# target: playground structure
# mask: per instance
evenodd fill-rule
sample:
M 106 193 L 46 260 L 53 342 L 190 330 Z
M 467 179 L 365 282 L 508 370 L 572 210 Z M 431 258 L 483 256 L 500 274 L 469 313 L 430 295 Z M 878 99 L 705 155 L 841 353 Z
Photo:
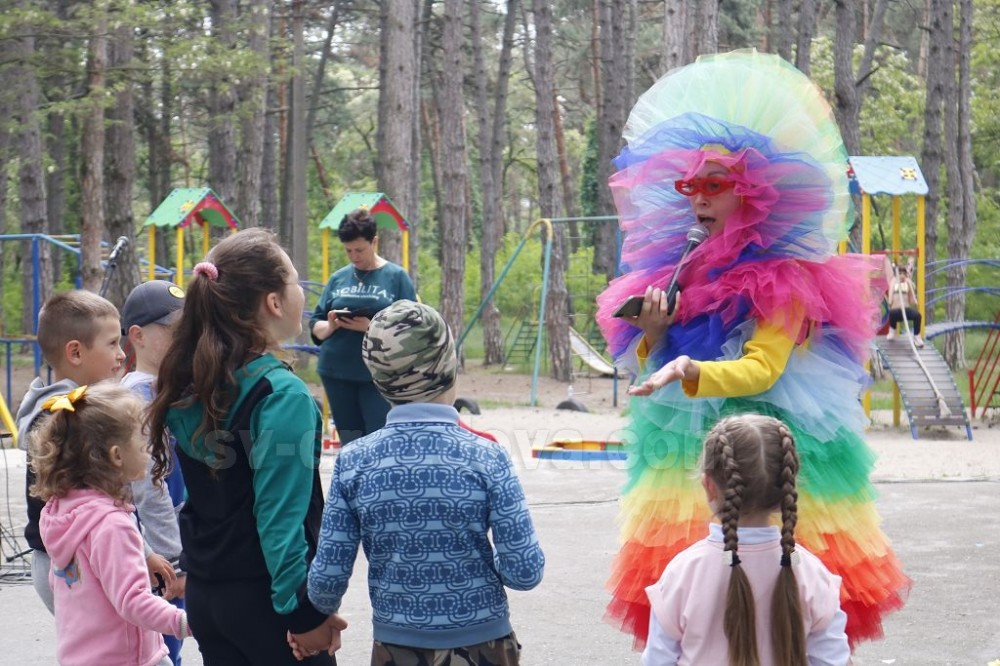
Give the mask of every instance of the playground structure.
M 230 228 L 234 234 L 238 227 L 238 220 L 210 188 L 176 189 L 156 208 L 143 225 L 148 230 L 148 256 L 139 258 L 140 271 L 150 279 L 161 277 L 174 280 L 177 285 L 183 285 L 184 263 L 184 230 L 199 225 L 202 230 L 202 252 L 207 253 L 210 246 L 210 226 Z M 75 257 L 78 269 L 74 279 L 76 288 L 82 288 L 79 267 L 82 261 L 79 234 L 52 236 L 44 234 L 14 234 L 0 236 L 0 241 L 31 241 L 32 291 L 32 336 L 0 337 L 0 343 L 5 346 L 5 363 L 6 377 L 5 390 L 0 395 L 0 423 L 11 432 L 12 439 L 16 442 L 16 429 L 5 398 L 11 394 L 12 382 L 12 345 L 32 344 L 35 376 L 40 375 L 42 363 L 41 351 L 34 335 L 37 330 L 39 313 L 42 305 L 41 258 L 43 243 Z M 173 270 L 155 265 L 156 236 L 154 228 L 175 228 L 177 234 L 176 265 Z M 112 261 L 107 255 L 101 259 L 106 271 Z M 102 241 L 102 248 L 109 250 L 109 244 Z
M 408 273 L 410 269 L 410 228 L 403 216 L 395 207 L 384 193 L 376 192 L 348 192 L 341 199 L 321 221 L 318 226 L 321 231 L 322 262 L 324 269 L 324 285 L 332 272 L 330 265 L 330 234 L 338 230 L 343 219 L 346 215 L 357 209 L 367 210 L 373 217 L 378 229 L 399 229 L 402 235 L 402 266 Z
M 154 230 L 158 228 L 175 229 L 176 237 L 176 261 L 173 279 L 178 286 L 183 286 L 184 278 L 185 252 L 184 233 L 186 229 L 192 229 L 197 225 L 201 230 L 202 256 L 206 255 L 209 250 L 212 227 L 229 229 L 232 234 L 239 230 L 239 221 L 233 213 L 210 188 L 179 188 L 173 190 L 150 215 L 143 225 L 148 231 L 148 258 L 156 258 L 156 234 Z M 153 262 L 148 262 L 147 279 L 151 280 L 161 276 L 170 276 L 170 271 L 158 272 Z
M 31 294 L 31 335 L 9 336 L 3 333 L 0 342 L 4 347 L 5 382 L 3 391 L 0 395 L 0 422 L 12 432 L 12 436 L 16 441 L 16 432 L 12 426 L 13 421 L 8 422 L 10 410 L 6 400 L 11 395 L 13 350 L 14 345 L 32 345 L 34 374 L 39 376 L 42 365 L 41 351 L 37 344 L 34 334 L 37 330 L 38 317 L 42 304 L 41 268 L 43 247 L 47 246 L 75 258 L 77 269 L 74 279 L 74 288 L 81 288 L 80 268 L 82 260 L 79 234 L 70 234 L 55 236 L 43 234 L 10 234 L 0 236 L 0 244 L 7 242 L 29 242 L 32 283 Z M 150 269 L 164 275 L 167 270 L 153 265 Z M 111 249 L 110 244 L 102 241 L 102 249 L 107 253 Z M 107 269 L 107 254 L 101 261 Z M 140 258 L 140 265 L 146 263 L 145 259 Z
M 467 323 L 457 342 L 459 350 L 469 334 L 494 296 L 520 254 L 536 230 L 543 235 L 543 270 L 536 319 L 530 322 L 525 321 L 522 316 L 515 324 L 518 328 L 508 349 L 520 347 L 526 358 L 533 353 L 530 405 L 537 406 L 538 380 L 542 362 L 543 338 L 545 331 L 545 308 L 550 277 L 552 244 L 554 225 L 575 222 L 593 222 L 606 223 L 618 220 L 616 216 L 591 216 L 593 217 L 542 218 L 529 225 L 494 282 Z M 611 362 L 606 359 L 581 332 L 569 325 L 569 340 L 571 351 L 589 368 L 600 375 L 613 377 L 613 405 L 617 406 L 617 383 L 619 376 Z M 560 404 L 580 405 L 571 398 Z M 510 350 L 505 356 L 510 360 Z
M 893 425 L 900 425 L 900 400 L 906 409 L 912 436 L 916 440 L 921 426 L 964 426 L 968 438 L 972 440 L 972 428 L 960 393 L 948 366 L 933 345 L 920 349 L 901 338 L 890 340 L 880 337 L 876 341 L 876 350 L 895 382 L 893 393 Z M 952 262 L 937 262 L 936 266 L 926 265 L 925 236 L 925 196 L 928 190 L 916 160 L 911 157 L 851 157 L 852 192 L 862 195 L 862 253 L 871 254 L 871 230 L 872 196 L 890 195 L 892 210 L 892 246 L 886 253 L 897 257 L 911 252 L 903 250 L 901 240 L 901 197 L 916 195 L 916 292 L 921 316 L 925 322 L 927 309 L 939 300 L 953 295 L 954 290 L 939 288 L 928 294 L 926 283 L 928 275 L 941 271 Z M 991 332 L 990 339 L 982 351 L 974 369 L 969 372 L 971 413 L 974 418 L 978 401 L 995 394 L 1000 378 L 1000 345 L 996 344 L 995 332 Z M 965 329 L 1000 326 L 1000 311 L 995 322 L 946 322 L 929 326 L 924 331 L 926 339 Z M 1000 293 L 992 288 L 965 288 L 960 291 L 981 290 Z M 870 412 L 870 392 L 865 395 L 866 411 Z
M 605 440 L 584 440 L 562 440 L 554 441 L 549 444 L 532 448 L 532 458 L 547 460 L 598 461 L 625 461 L 627 456 L 622 442 Z

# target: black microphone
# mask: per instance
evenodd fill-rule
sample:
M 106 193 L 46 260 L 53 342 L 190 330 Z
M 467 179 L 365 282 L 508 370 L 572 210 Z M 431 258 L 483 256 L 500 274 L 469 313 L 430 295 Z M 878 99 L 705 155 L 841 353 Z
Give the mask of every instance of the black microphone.
M 709 235 L 707 229 L 700 224 L 696 224 L 689 229 L 687 233 L 687 243 L 683 252 L 676 266 L 666 292 L 667 298 L 667 315 L 673 314 L 675 307 L 677 294 L 680 289 L 678 282 L 679 275 L 686 259 L 692 250 L 703 242 Z
M 108 257 L 108 262 L 114 262 L 117 258 L 121 251 L 128 247 L 129 241 L 126 236 L 120 236 L 117 240 Z

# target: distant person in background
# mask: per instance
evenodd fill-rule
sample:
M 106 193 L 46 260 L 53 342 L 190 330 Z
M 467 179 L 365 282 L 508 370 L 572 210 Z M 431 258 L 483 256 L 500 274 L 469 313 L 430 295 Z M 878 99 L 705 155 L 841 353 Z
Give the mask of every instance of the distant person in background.
M 416 300 L 414 285 L 404 269 L 378 255 L 378 239 L 375 220 L 367 210 L 358 209 L 344 217 L 338 230 L 338 236 L 351 263 L 333 273 L 321 295 L 309 324 L 313 341 L 320 346 L 317 370 L 323 384 L 340 440 L 344 444 L 384 427 L 390 405 L 378 392 L 361 357 L 362 341 L 374 315 L 397 300 Z
M 918 308 L 919 304 L 915 286 L 910 276 L 909 266 L 897 266 L 894 273 L 890 272 L 888 276 L 889 280 L 889 328 L 886 338 L 891 341 L 896 335 L 896 327 L 903 322 L 904 315 L 913 336 L 913 342 L 918 347 L 923 347 L 924 343 L 920 335 L 922 318 Z

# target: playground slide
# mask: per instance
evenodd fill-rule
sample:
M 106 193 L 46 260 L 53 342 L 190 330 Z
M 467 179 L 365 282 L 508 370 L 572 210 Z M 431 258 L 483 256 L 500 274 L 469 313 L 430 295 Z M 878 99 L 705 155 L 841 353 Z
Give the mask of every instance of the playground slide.
M 591 346 L 581 334 L 575 329 L 570 327 L 569 331 L 570 337 L 570 342 L 573 353 L 579 357 L 593 370 L 602 375 L 611 376 L 615 375 L 615 369 L 595 348 Z
M 904 336 L 893 340 L 882 337 L 876 338 L 876 346 L 886 369 L 892 374 L 900 393 L 914 439 L 918 439 L 919 427 L 932 425 L 965 427 L 968 439 L 972 440 L 972 431 L 961 395 L 943 358 L 935 348 L 929 344 L 916 351 L 927 370 L 926 374 L 917 362 L 912 349 Z M 947 410 L 942 410 L 938 396 L 944 401 Z

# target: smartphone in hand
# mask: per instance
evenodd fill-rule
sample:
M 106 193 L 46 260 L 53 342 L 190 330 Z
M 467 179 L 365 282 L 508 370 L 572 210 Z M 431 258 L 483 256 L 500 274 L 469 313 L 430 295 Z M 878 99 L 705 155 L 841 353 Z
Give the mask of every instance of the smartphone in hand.
M 641 313 L 644 300 L 644 296 L 640 295 L 634 295 L 625 300 L 613 313 L 612 317 L 633 317 L 637 316 Z
M 350 310 L 345 308 L 346 309 L 336 309 L 330 311 L 340 319 L 349 319 L 355 317 L 354 313 Z

